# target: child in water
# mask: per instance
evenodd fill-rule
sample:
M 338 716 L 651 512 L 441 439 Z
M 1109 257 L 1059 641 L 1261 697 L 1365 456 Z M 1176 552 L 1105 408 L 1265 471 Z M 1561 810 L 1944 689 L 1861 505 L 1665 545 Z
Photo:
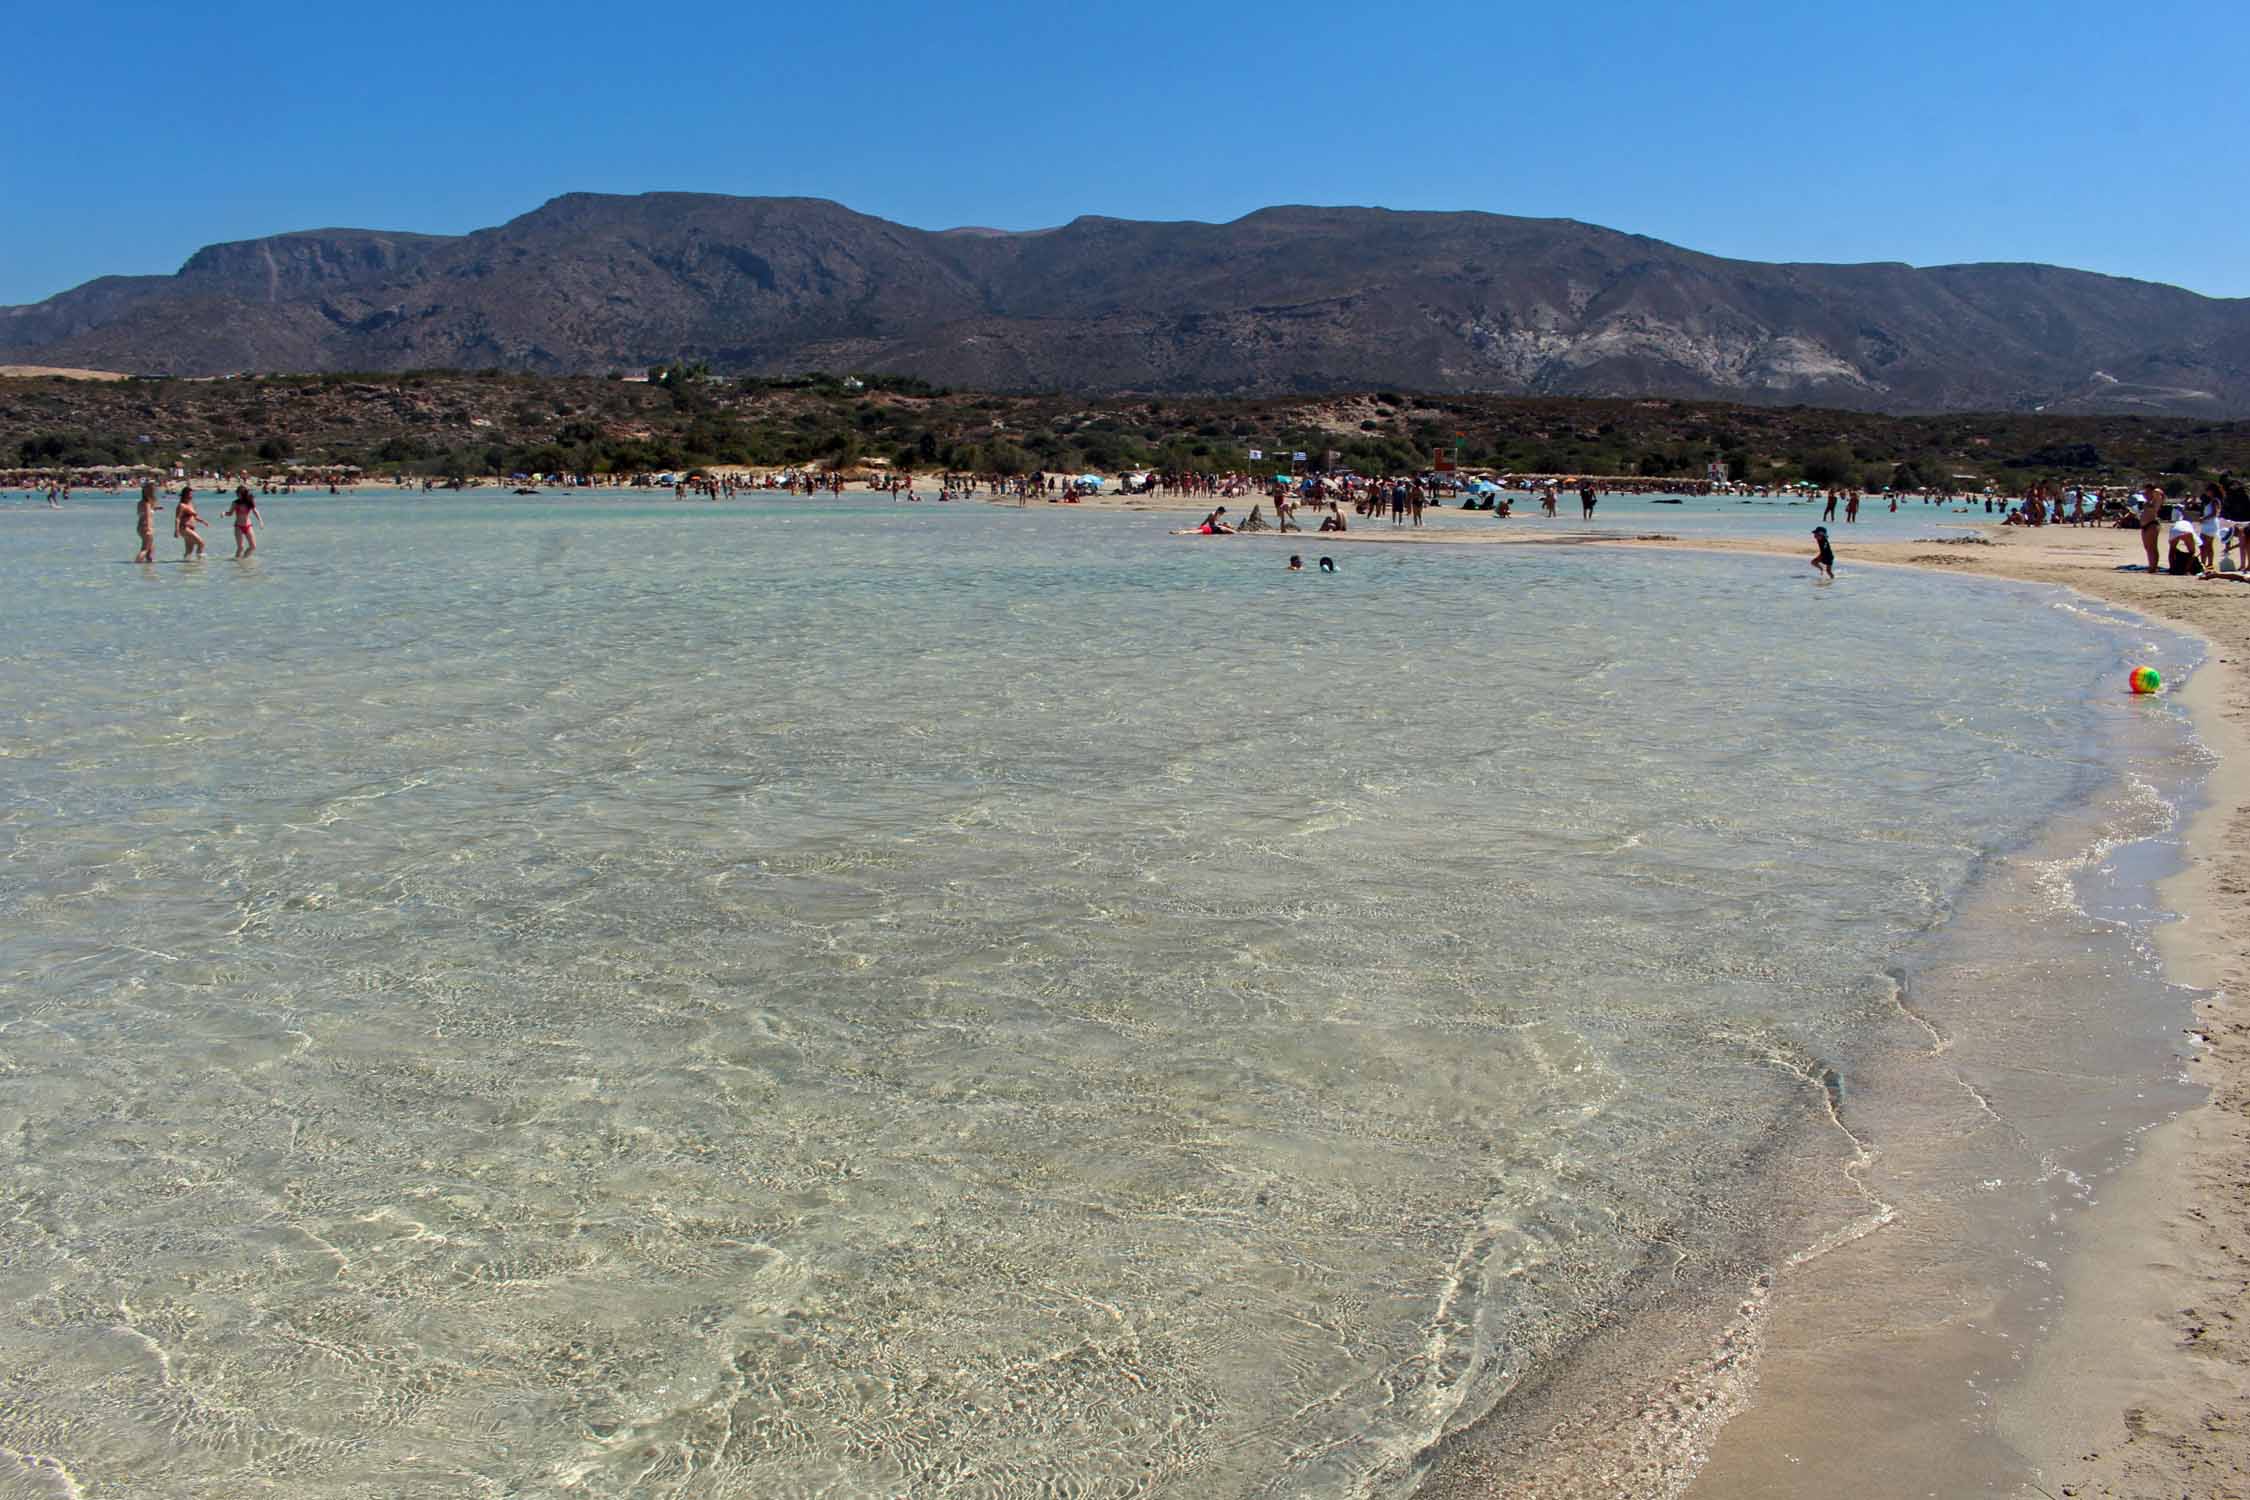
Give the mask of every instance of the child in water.
M 1810 565 L 1824 573 L 1831 582 L 1834 577 L 1834 558 L 1826 526 L 1817 526 L 1811 531 L 1818 548 L 1816 555 L 1810 561 Z

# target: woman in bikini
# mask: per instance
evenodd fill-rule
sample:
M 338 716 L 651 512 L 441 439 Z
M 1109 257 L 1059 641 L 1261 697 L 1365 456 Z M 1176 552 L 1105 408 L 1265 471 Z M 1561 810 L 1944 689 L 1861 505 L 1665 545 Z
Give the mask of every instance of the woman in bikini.
M 175 509 L 175 534 L 184 542 L 183 561 L 201 558 L 205 552 L 205 543 L 197 528 L 203 519 L 194 507 L 192 487 L 183 487 Z
M 247 485 L 238 486 L 234 500 L 226 514 L 232 518 L 236 548 L 235 559 L 239 560 L 255 552 L 257 548 L 254 528 L 260 517 L 254 496 Z
M 2139 517 L 2141 534 L 2149 573 L 2162 572 L 2159 556 L 2164 492 L 2161 487 L 2151 486 L 2144 495 Z

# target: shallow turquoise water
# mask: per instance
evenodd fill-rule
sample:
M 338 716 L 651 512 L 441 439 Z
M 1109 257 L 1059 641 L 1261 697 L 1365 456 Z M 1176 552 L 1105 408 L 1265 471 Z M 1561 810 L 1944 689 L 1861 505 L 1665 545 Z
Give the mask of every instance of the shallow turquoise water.
M 1514 492 L 1515 513 L 1506 519 L 1450 507 L 1425 512 L 1425 525 L 1480 532 L 1498 529 L 1508 534 L 1569 534 L 1595 531 L 1635 536 L 1653 532 L 1675 535 L 1685 540 L 1738 537 L 1804 539 L 1809 556 L 1811 528 L 1827 523 L 1837 550 L 1845 554 L 1858 542 L 1898 541 L 1961 535 L 1964 530 L 1999 520 L 1979 505 L 1926 503 L 1918 498 L 1902 499 L 1895 514 L 1888 509 L 1888 499 L 1866 499 L 1857 522 L 1846 525 L 1841 503 L 1834 520 L 1823 522 L 1825 501 L 1774 497 L 1602 495 L 1592 521 L 1582 520 L 1576 492 L 1561 494 L 1555 519 L 1540 516 L 1535 500 Z M 1354 527 L 1387 531 L 1391 524 L 1387 516 L 1379 520 L 1353 521 Z
M 257 560 L 134 568 L 127 503 L 0 510 L 0 1304 L 0 1444 L 120 1496 L 220 1493 L 253 1480 L 311 1494 L 1346 1493 L 1397 1483 L 1427 1443 L 1543 1370 L 1650 1268 L 1725 1276 L 1867 1217 L 1828 1105 L 1901 1026 L 1894 975 L 1990 859 L 2114 782 L 2123 763 L 2177 752 L 2177 719 L 2115 691 L 2126 662 L 2181 647 L 2035 591 L 1876 570 L 1820 586 L 1792 561 L 1551 549 L 1342 549 L 1339 575 L 1286 575 L 1272 549 L 1167 543 L 1164 517 L 881 502 L 278 498 Z

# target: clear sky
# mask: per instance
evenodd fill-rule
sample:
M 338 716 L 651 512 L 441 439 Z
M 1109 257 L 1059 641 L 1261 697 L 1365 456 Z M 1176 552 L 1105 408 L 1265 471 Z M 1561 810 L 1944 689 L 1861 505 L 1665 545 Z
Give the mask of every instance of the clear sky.
M 0 304 L 35 300 L 99 274 L 170 272 L 203 243 L 330 225 L 455 233 L 503 221 L 567 190 L 816 195 L 917 226 L 1043 227 L 1082 214 L 1223 220 L 1271 203 L 1342 203 L 1578 218 L 1716 253 L 1764 260 L 2045 261 L 2250 296 L 2250 4 L 2242 0 L 1871 0 L 1584 0 L 1535 6 L 1436 0 L 1411 7 L 1304 0 L 747 3 L 392 3 L 378 7 L 226 0 L 191 5 L 87 0 L 14 7 L 0 138 Z

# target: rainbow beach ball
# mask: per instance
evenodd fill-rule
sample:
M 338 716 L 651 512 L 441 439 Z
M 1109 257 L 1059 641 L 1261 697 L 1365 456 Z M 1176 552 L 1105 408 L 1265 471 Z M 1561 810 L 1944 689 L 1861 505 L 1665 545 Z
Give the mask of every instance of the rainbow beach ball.
M 2137 695 L 2158 693 L 2162 687 L 2162 677 L 2157 669 L 2146 665 L 2133 668 L 2129 675 L 2130 691 Z

